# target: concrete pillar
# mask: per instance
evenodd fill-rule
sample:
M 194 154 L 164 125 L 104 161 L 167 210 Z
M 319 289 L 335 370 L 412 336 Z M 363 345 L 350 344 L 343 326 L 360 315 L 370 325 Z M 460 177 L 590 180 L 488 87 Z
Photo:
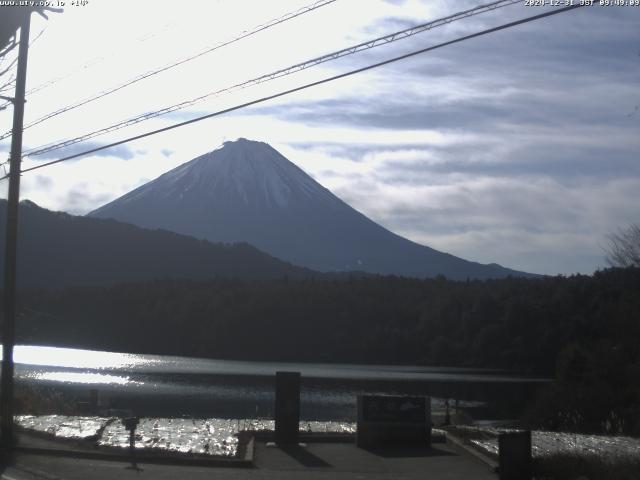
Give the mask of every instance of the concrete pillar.
M 300 411 L 300 372 L 276 372 L 275 420 L 275 436 L 276 444 L 297 444 L 298 440 Z

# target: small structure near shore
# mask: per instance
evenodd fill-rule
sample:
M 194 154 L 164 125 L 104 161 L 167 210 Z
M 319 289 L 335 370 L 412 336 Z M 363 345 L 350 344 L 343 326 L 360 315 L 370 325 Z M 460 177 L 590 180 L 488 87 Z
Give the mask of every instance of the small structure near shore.
M 499 464 L 499 468 L 500 480 L 530 480 L 532 473 L 531 465 L 532 455 L 532 436 L 530 430 L 518 430 L 514 431 L 500 433 L 498 438 Z
M 358 413 L 356 443 L 359 448 L 370 448 L 384 445 L 397 444 L 419 444 L 427 446 L 431 446 L 431 406 L 430 397 L 420 397 L 377 395 L 362 395 L 357 398 Z

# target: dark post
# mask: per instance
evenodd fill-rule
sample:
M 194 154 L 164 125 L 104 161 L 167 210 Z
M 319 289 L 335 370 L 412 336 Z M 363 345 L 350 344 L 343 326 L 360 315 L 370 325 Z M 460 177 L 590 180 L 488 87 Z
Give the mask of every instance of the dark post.
M 20 35 L 14 107 L 13 124 L 10 160 L 10 169 L 7 214 L 4 278 L 3 313 L 2 331 L 3 353 L 1 373 L 0 410 L 0 424 L 2 444 L 6 446 L 13 442 L 13 394 L 14 372 L 13 354 L 15 339 L 16 294 L 16 262 L 18 214 L 23 124 L 27 62 L 30 28 L 30 12 L 25 14 L 20 29 Z
M 499 451 L 499 476 L 500 480 L 531 480 L 531 467 L 532 439 L 530 430 L 514 432 L 502 433 L 498 437 Z
M 89 410 L 91 415 L 96 415 L 98 414 L 99 406 L 99 393 L 98 389 L 91 389 L 89 392 Z
M 135 435 L 136 429 L 139 423 L 139 417 L 127 417 L 122 419 L 122 423 L 129 432 L 129 448 L 131 463 L 131 469 L 138 470 L 137 462 L 135 454 Z
M 445 399 L 445 414 L 444 425 L 448 426 L 449 425 L 451 424 L 450 410 L 449 399 L 447 399 L 449 398 Z
M 276 444 L 280 445 L 293 444 L 298 443 L 299 422 L 300 412 L 300 372 L 276 372 L 275 436 Z

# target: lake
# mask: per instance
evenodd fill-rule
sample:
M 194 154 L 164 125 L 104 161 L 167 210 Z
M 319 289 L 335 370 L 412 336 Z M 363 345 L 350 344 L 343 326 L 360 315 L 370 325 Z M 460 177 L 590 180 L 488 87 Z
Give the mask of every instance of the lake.
M 355 416 L 355 396 L 364 393 L 385 393 L 432 396 L 433 412 L 442 411 L 445 398 L 458 399 L 461 406 L 477 411 L 479 415 L 502 416 L 516 413 L 546 379 L 536 378 L 492 370 L 417 366 L 256 362 L 94 351 L 80 349 L 19 345 L 14 350 L 16 383 L 39 386 L 60 391 L 80 399 L 88 398 L 90 389 L 99 389 L 101 403 L 117 408 L 127 408 L 142 416 L 215 416 L 223 418 L 271 418 L 273 413 L 275 371 L 300 371 L 302 376 L 301 399 L 301 416 L 306 419 L 323 420 L 352 420 Z

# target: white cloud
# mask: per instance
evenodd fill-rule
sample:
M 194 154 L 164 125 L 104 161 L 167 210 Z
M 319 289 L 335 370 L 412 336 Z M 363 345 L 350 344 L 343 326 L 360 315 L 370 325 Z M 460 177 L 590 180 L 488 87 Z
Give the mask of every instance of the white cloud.
M 640 102 L 636 87 L 640 65 L 635 46 L 640 9 L 593 9 L 565 14 L 321 86 L 231 115 L 226 115 L 131 143 L 127 149 L 53 166 L 23 176 L 23 195 L 46 207 L 84 213 L 233 138 L 244 137 L 266 141 L 367 215 L 407 237 L 469 259 L 547 273 L 589 272 L 601 265 L 600 245 L 606 233 L 637 218 L 634 206 L 640 202 L 640 174 L 633 160 L 638 151 L 637 116 L 628 116 Z M 46 25 L 47 30 L 30 51 L 29 88 L 59 77 L 65 78 L 28 98 L 26 122 L 171 61 L 200 51 L 256 25 L 308 4 L 305 0 L 258 2 L 251 0 L 193 0 L 188 2 L 92 0 L 86 7 L 72 7 L 47 21 L 34 17 L 34 33 Z M 394 29 L 468 8 L 476 2 L 415 1 L 350 0 L 337 2 L 97 101 L 25 131 L 25 145 L 30 147 L 73 136 L 389 32 Z M 360 55 L 319 66 L 276 81 L 209 100 L 166 117 L 158 118 L 91 140 L 103 144 L 240 103 L 512 19 L 535 13 L 528 8 L 514 6 L 443 27 Z M 0 113 L 2 131 L 11 124 L 10 109 Z M 24 167 L 39 165 L 42 159 L 27 158 Z

